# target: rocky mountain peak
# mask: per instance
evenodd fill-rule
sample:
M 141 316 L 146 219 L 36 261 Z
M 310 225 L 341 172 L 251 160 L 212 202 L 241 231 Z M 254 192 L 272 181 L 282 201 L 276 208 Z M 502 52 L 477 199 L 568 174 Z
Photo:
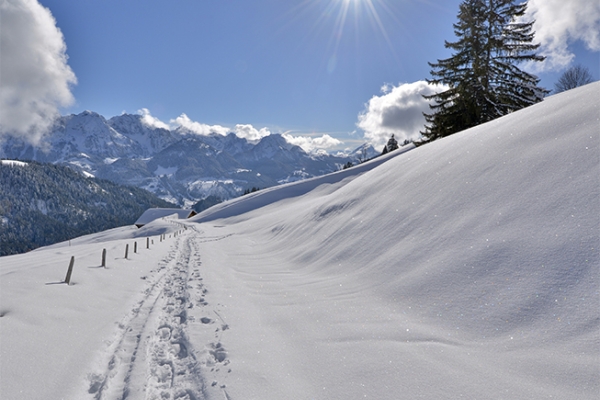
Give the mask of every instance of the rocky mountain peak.
M 298 146 L 291 144 L 280 134 L 272 134 L 253 144 L 233 133 L 225 135 L 214 132 L 203 135 L 182 127 L 171 129 L 147 123 L 143 115 L 123 114 L 106 120 L 102 115 L 91 111 L 85 111 L 79 114 L 59 117 L 51 133 L 47 136 L 43 152 L 17 139 L 0 143 L 0 155 L 6 158 L 33 160 L 68 165 L 76 169 L 119 183 L 137 186 L 148 190 L 166 200 L 188 206 L 211 195 L 225 199 L 238 196 L 246 189 L 254 187 L 264 188 L 286 182 L 320 175 L 337 170 L 350 159 L 346 156 L 333 156 L 321 153 L 318 157 L 308 154 Z

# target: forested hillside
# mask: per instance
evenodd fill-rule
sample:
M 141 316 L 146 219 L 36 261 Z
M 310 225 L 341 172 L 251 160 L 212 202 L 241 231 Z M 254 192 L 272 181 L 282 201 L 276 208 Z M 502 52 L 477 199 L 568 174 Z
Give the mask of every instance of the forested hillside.
M 87 178 L 67 167 L 34 162 L 22 163 L 5 163 L 0 163 L 0 256 L 25 252 L 38 247 L 66 240 L 83 235 L 133 223 L 145 209 L 152 207 L 175 207 L 140 188 L 122 186 L 109 181 L 95 178 Z

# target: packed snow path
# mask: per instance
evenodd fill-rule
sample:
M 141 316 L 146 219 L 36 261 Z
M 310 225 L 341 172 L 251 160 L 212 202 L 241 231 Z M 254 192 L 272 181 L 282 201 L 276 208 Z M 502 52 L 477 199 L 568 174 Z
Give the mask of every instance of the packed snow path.
M 201 276 L 201 260 L 198 247 L 204 240 L 196 230 L 191 229 L 178 237 L 168 254 L 145 279 L 147 284 L 134 306 L 118 325 L 118 330 L 104 354 L 104 370 L 89 374 L 89 392 L 96 400 L 129 399 L 198 399 L 212 398 L 211 393 L 221 390 L 226 395 L 224 384 L 219 384 L 220 371 L 228 365 L 227 353 L 221 342 L 221 334 L 228 326 L 220 321 L 221 317 L 216 307 L 207 301 L 208 295 Z M 202 348 L 194 348 L 189 339 L 189 331 L 194 332 L 195 337 L 205 344 Z

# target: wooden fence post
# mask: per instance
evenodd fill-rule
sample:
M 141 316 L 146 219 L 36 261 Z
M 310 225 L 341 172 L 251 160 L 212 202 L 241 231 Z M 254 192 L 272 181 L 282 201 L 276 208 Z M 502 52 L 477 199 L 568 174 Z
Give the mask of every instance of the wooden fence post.
M 137 242 L 134 242 L 134 253 L 137 253 Z
M 129 244 L 126 244 L 125 253 L 125 259 L 129 258 L 128 257 L 128 254 Z
M 106 249 L 103 249 L 102 254 L 102 264 L 101 266 L 105 268 L 106 268 Z
M 150 244 L 150 240 L 148 236 L 146 242 L 146 248 L 149 249 Z
M 65 280 L 66 285 L 70 285 L 71 276 L 74 264 L 75 257 L 73 255 L 70 260 L 69 266 L 68 269 Z

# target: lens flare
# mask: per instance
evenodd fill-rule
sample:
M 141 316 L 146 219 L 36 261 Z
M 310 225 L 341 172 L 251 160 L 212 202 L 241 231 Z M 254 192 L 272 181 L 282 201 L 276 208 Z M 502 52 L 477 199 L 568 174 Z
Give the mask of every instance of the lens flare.
M 331 38 L 333 47 L 333 53 L 332 58 L 336 58 L 342 41 L 349 30 L 348 24 L 353 22 L 355 35 L 359 31 L 358 26 L 366 23 L 370 24 L 371 28 L 379 33 L 392 53 L 397 59 L 395 50 L 381 17 L 380 13 L 397 20 L 390 6 L 385 2 L 393 0 L 312 0 L 313 3 L 317 2 L 321 4 L 325 4 L 322 14 L 321 23 L 334 17 L 333 29 Z
M 302 0 L 288 10 L 283 17 L 287 28 L 302 26 L 301 30 L 305 33 L 302 43 L 307 48 L 317 49 L 321 51 L 323 71 L 330 75 L 338 72 L 343 68 L 347 68 L 348 62 L 352 57 L 364 52 L 365 46 L 387 47 L 387 56 L 391 56 L 396 61 L 396 65 L 402 64 L 386 27 L 396 29 L 401 24 L 398 13 L 402 3 L 408 3 L 415 0 Z M 355 52 L 351 50 L 352 42 L 355 46 Z

